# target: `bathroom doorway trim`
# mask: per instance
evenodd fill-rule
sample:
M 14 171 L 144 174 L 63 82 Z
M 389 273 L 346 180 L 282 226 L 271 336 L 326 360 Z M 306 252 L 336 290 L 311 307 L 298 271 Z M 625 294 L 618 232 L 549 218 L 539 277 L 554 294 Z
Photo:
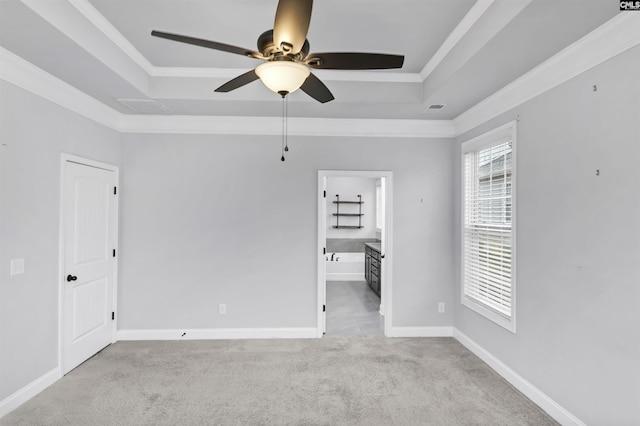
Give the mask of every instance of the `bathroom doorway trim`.
M 392 280 L 393 272 L 393 173 L 389 171 L 355 171 L 333 170 L 318 170 L 318 214 L 317 267 L 317 284 L 318 296 L 317 323 L 318 337 L 322 337 L 326 329 L 326 313 L 324 308 L 326 304 L 326 285 L 325 252 L 327 223 L 326 200 L 325 195 L 327 178 L 339 177 L 370 178 L 385 178 L 385 217 L 382 253 L 384 257 L 382 265 L 382 279 L 381 303 L 384 315 L 384 336 L 391 336 L 393 307 L 393 284 Z

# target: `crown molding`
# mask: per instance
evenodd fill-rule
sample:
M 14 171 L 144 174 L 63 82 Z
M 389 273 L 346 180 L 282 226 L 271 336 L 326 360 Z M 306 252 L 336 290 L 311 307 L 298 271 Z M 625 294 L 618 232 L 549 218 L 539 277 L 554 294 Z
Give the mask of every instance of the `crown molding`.
M 53 2 L 49 0 L 19 0 L 26 6 L 57 30 L 75 43 L 82 49 L 91 55 L 132 86 L 141 92 L 148 95 L 150 91 L 150 78 L 148 72 L 130 57 L 130 52 L 123 51 L 121 46 L 112 39 L 113 34 L 103 32 L 97 27 L 96 16 L 91 20 L 85 14 L 86 10 L 79 10 L 77 4 L 66 2 Z M 102 16 L 102 26 L 111 25 Z M 87 4 L 84 9 L 90 9 L 91 5 Z M 96 15 L 101 17 L 97 10 Z M 74 9 L 80 13 L 74 13 Z
M 458 43 L 470 30 L 484 14 L 495 0 L 478 0 L 449 35 L 437 51 L 421 71 L 418 75 L 423 83 L 428 77 L 453 49 Z
M 640 44 L 640 14 L 623 12 L 532 70 L 458 116 L 453 120 L 389 120 L 353 119 L 290 118 L 288 131 L 290 135 L 325 136 L 419 138 L 443 138 L 456 137 L 497 116 L 537 96 L 627 50 Z M 281 135 L 281 119 L 272 117 L 254 117 L 162 116 L 122 114 L 5 49 L 0 46 L 0 78 L 91 120 L 123 133 L 189 133 L 243 135 Z
M 122 133 L 222 134 L 227 135 L 280 135 L 282 131 L 282 117 L 249 117 L 138 115 L 120 113 L 0 46 L 0 79 L 19 87 L 93 121 Z M 350 137 L 438 138 L 451 138 L 455 136 L 455 129 L 451 120 L 395 120 L 299 118 L 291 117 L 288 121 L 288 134 L 300 136 Z
M 150 76 L 155 68 L 124 36 L 87 0 L 68 0 L 70 4 L 76 8 L 85 18 L 109 39 L 133 61 Z
M 310 118 L 289 117 L 288 122 L 287 133 L 291 136 L 354 137 L 378 138 L 382 137 L 403 138 L 453 138 L 457 134 L 451 120 L 395 120 Z M 282 132 L 282 117 L 196 116 L 156 116 L 128 115 L 126 120 L 122 122 L 119 130 L 124 133 L 187 134 L 253 135 L 260 136 L 280 136 Z
M 107 106 L 65 82 L 55 77 L 0 46 L 0 79 L 1 79 L 76 113 L 86 118 L 113 129 L 117 129 L 122 114 Z
M 623 52 L 640 44 L 640 13 L 621 12 L 613 18 L 593 31 L 538 66 L 453 119 L 458 136 L 494 118 L 604 62 Z

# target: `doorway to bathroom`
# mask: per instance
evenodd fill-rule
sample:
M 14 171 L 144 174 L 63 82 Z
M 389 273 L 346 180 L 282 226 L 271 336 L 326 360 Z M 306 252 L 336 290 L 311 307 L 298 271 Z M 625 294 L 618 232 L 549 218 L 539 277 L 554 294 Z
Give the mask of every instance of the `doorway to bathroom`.
M 318 267 L 317 271 L 318 303 L 318 335 L 388 335 L 392 324 L 392 220 L 392 171 L 335 171 L 319 170 L 318 175 Z

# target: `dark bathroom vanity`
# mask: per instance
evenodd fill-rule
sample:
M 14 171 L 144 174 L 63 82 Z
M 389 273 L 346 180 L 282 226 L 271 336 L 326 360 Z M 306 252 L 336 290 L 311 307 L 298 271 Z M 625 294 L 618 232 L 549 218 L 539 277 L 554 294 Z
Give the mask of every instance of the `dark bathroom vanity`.
M 365 243 L 365 279 L 370 288 L 380 297 L 381 291 L 381 248 L 380 243 Z

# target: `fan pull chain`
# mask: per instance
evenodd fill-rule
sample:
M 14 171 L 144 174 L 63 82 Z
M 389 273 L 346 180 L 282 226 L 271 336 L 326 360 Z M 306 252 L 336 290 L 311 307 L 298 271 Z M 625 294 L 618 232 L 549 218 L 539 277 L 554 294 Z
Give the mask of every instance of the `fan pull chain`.
M 284 111 L 285 129 L 284 137 L 285 143 L 284 151 L 287 152 L 289 151 L 288 142 L 288 98 L 285 97 Z
M 285 149 L 285 141 L 286 135 L 285 137 L 286 127 L 285 117 L 286 111 L 286 99 L 284 94 L 282 94 L 282 142 L 281 161 L 285 161 L 284 153 Z

